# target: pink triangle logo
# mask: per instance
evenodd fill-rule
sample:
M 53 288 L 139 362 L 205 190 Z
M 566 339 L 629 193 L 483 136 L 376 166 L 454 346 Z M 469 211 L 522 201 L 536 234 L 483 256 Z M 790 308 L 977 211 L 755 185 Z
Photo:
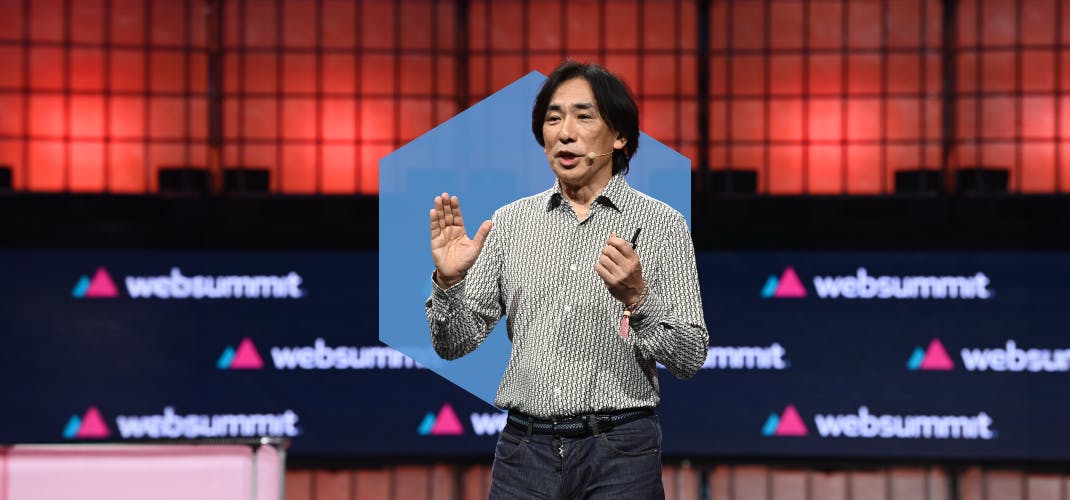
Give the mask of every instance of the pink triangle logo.
M 84 296 L 88 298 L 114 298 L 118 296 L 118 290 L 114 282 L 106 270 L 103 266 L 98 268 L 90 282 L 88 287 L 85 291 Z
M 808 436 L 808 431 L 798 412 L 793 404 L 788 404 L 782 413 L 774 434 L 777 436 Z
M 263 361 L 250 338 L 244 337 L 236 350 L 230 365 L 230 369 L 262 369 L 264 364 Z
M 784 271 L 779 279 L 779 283 L 773 295 L 775 298 L 805 298 L 807 294 L 806 290 L 793 267 L 789 266 Z
M 952 370 L 954 366 L 953 362 L 939 339 L 935 338 L 930 343 L 920 366 L 920 370 Z
M 110 432 L 99 411 L 96 406 L 90 406 L 87 410 L 82 419 L 81 425 L 74 436 L 79 439 L 104 439 L 110 437 Z
M 445 403 L 436 416 L 435 423 L 428 434 L 433 435 L 461 435 L 464 433 L 463 428 L 455 412 L 450 404 Z

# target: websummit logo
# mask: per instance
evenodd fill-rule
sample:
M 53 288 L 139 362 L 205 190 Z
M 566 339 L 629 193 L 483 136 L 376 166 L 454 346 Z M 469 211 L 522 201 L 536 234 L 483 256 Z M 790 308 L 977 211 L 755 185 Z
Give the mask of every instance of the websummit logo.
M 72 296 L 79 299 L 84 298 L 114 298 L 119 295 L 118 289 L 105 267 L 101 266 L 96 271 L 91 280 L 87 275 L 82 275 L 72 291 Z
M 63 437 L 66 439 L 105 439 L 109 438 L 111 434 L 101 414 L 96 406 L 90 406 L 82 417 L 75 415 L 71 416 L 63 431 Z
M 779 416 L 775 412 L 771 413 L 764 424 L 761 432 L 763 436 L 791 436 L 802 437 L 808 435 L 808 431 L 804 423 L 797 410 L 793 404 L 788 404 Z
M 449 403 L 444 403 L 437 415 L 430 412 L 426 413 L 418 429 L 418 434 L 422 436 L 433 435 L 460 435 L 464 434 L 463 427 L 454 410 Z
M 779 278 L 774 275 L 770 275 L 766 281 L 761 291 L 762 298 L 803 298 L 807 297 L 807 292 L 793 267 L 787 266 Z
M 954 364 L 940 340 L 935 337 L 929 344 L 927 349 L 923 351 L 921 347 L 915 347 L 908 361 L 907 366 L 908 370 L 914 370 L 933 371 L 938 370 L 945 371 L 954 369 Z
M 217 361 L 217 368 L 221 370 L 234 370 L 238 369 L 253 370 L 262 369 L 264 365 L 263 361 L 256 348 L 250 338 L 244 337 L 237 349 L 227 346 Z
M 993 419 L 987 412 L 981 411 L 973 415 L 905 414 L 871 412 L 868 407 L 863 405 L 855 412 L 833 414 L 825 413 L 813 414 L 815 437 L 826 438 L 875 439 L 944 439 L 985 440 L 995 439 L 997 432 L 992 429 Z M 808 436 L 809 432 L 793 405 L 789 404 L 779 416 L 775 413 L 770 415 L 762 429 L 763 436 Z

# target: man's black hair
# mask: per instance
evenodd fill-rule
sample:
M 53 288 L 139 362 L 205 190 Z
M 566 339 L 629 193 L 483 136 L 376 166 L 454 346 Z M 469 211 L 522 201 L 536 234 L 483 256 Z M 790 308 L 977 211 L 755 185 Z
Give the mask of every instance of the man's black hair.
M 627 85 L 618 77 L 599 65 L 568 60 L 557 67 L 544 83 L 536 97 L 532 112 L 532 131 L 538 143 L 544 147 L 543 126 L 552 95 L 557 88 L 566 81 L 576 78 L 583 78 L 589 83 L 598 107 L 599 114 L 613 132 L 619 137 L 623 137 L 626 141 L 623 150 L 614 150 L 612 173 L 624 175 L 628 172 L 630 160 L 638 148 L 639 130 L 639 117 L 637 105 Z

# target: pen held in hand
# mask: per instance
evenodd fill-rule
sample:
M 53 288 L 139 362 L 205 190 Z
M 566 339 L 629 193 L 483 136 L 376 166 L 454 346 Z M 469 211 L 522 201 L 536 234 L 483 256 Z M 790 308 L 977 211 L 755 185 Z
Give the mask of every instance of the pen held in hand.
M 637 246 L 637 242 L 641 229 L 641 227 L 637 227 L 631 238 L 630 243 L 633 250 L 635 250 Z

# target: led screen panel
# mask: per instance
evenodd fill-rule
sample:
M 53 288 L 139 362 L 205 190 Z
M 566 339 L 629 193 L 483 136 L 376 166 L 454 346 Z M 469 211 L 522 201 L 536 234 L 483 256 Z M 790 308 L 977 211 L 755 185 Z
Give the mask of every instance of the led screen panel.
M 377 341 L 377 315 L 377 254 L 369 252 L 66 251 L 0 251 L 2 337 L 0 443 L 26 443 L 230 438 L 268 435 L 292 437 L 291 456 L 490 456 L 503 414 Z M 1070 255 L 1058 253 L 756 252 L 699 252 L 698 263 L 711 344 L 706 366 L 692 380 L 680 382 L 662 370 L 664 453 L 670 456 L 846 457 L 950 459 L 1069 459 L 1070 434 L 1060 422 L 1070 407 L 1061 396 L 1070 367 L 1070 343 L 1065 340 L 1063 277 L 1070 275 Z M 424 315 L 422 301 L 414 301 L 411 314 Z

